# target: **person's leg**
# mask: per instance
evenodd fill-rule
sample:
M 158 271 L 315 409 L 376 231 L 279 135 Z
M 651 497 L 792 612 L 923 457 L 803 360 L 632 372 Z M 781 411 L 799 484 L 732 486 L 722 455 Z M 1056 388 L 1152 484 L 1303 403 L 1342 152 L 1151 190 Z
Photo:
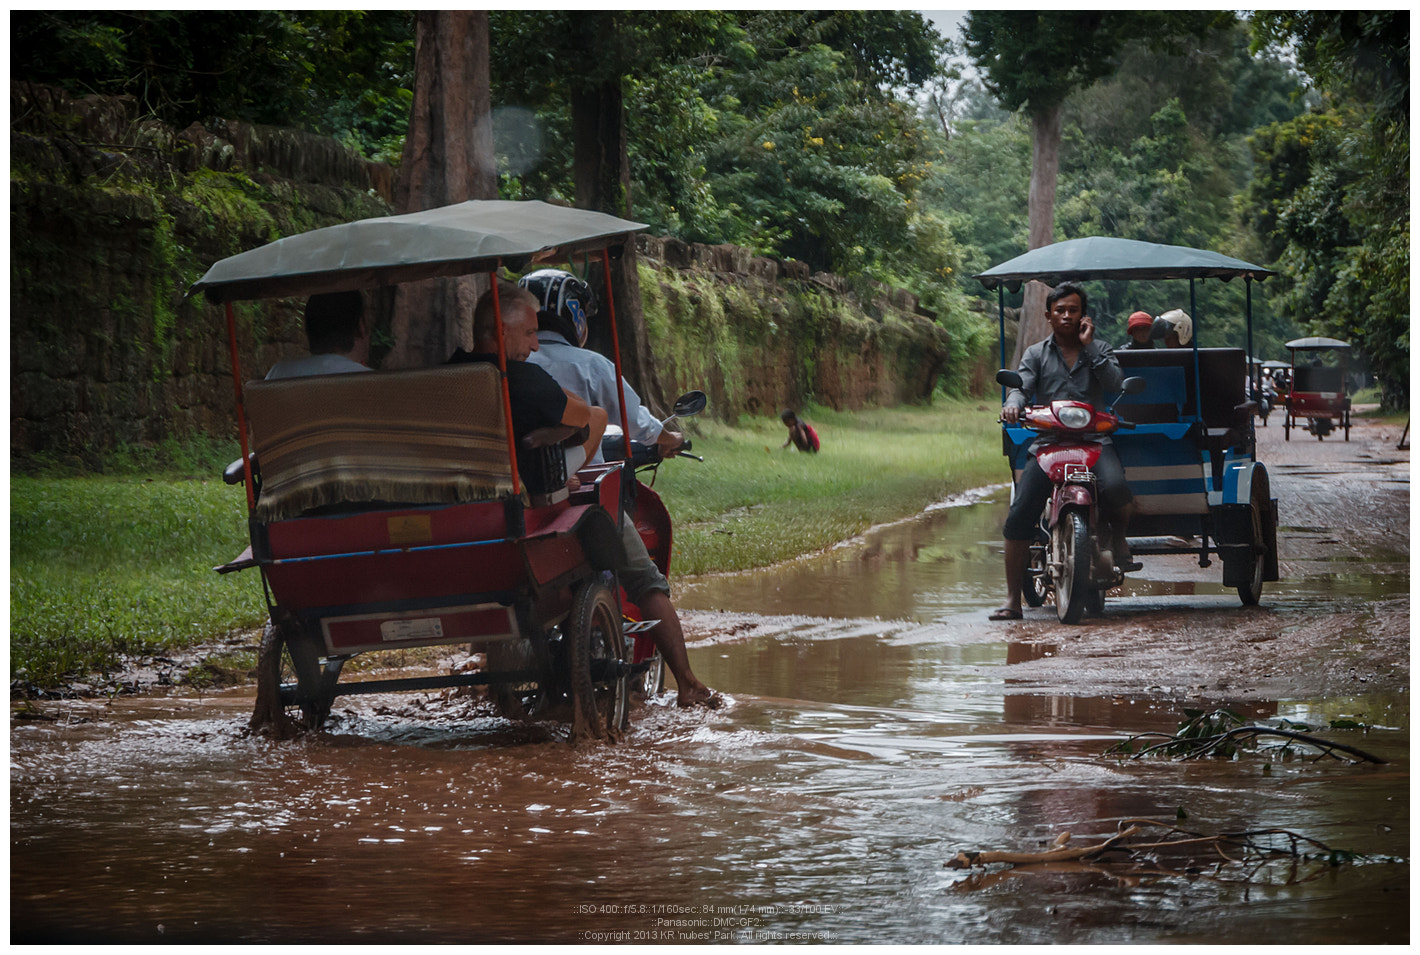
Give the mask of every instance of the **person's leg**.
M 649 632 L 677 684 L 677 705 L 681 707 L 715 703 L 716 695 L 695 676 L 689 664 L 681 623 L 670 599 L 668 582 L 655 566 L 634 526 L 634 522 L 629 517 L 623 522 L 622 541 L 627 557 L 627 565 L 618 569 L 618 576 L 629 597 L 640 609 L 644 618 L 660 620 Z
M 1049 480 L 1032 455 L 1021 473 L 1003 532 L 1004 546 L 1005 576 L 1008 594 L 1006 603 L 991 615 L 993 619 L 1018 619 L 1021 615 L 1022 589 L 1030 545 L 1036 534 L 1036 529 L 1051 488 Z
M 646 618 L 659 619 L 660 623 L 649 632 L 677 684 L 677 705 L 683 707 L 711 703 L 714 693 L 695 676 L 690 667 L 681 624 L 668 594 L 658 590 L 644 592 L 636 601 Z
M 1135 502 L 1124 476 L 1124 469 L 1113 446 L 1105 445 L 1094 469 L 1099 488 L 1101 511 L 1109 526 L 1112 540 L 1112 548 L 1115 565 L 1126 571 L 1140 569 L 1141 565 L 1134 561 L 1127 540 L 1127 529 L 1135 511 Z

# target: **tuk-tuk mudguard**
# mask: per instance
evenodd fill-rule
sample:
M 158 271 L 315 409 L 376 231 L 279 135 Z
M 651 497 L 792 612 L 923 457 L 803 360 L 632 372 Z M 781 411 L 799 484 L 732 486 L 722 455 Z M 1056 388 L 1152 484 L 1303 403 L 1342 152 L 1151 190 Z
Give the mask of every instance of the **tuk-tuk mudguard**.
M 1222 487 L 1209 495 L 1213 532 L 1218 548 L 1225 555 L 1228 548 L 1252 548 L 1253 542 L 1254 512 L 1253 495 L 1255 486 L 1262 491 L 1267 513 L 1260 520 L 1266 551 L 1264 562 L 1263 579 L 1268 582 L 1280 579 L 1276 538 L 1278 520 L 1277 501 L 1270 496 L 1270 478 L 1263 463 L 1246 459 L 1226 462 Z M 1245 572 L 1245 565 L 1225 561 L 1224 586 L 1236 586 L 1246 581 L 1236 578 Z

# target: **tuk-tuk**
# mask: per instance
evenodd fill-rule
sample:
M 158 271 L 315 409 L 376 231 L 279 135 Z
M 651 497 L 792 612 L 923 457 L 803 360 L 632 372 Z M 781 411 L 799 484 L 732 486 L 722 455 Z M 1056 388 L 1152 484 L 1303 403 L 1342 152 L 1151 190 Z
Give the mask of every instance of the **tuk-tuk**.
M 1193 332 L 1189 347 L 1115 350 L 1125 378 L 1143 378 L 1143 390 L 1117 397 L 1112 410 L 1134 426 L 1111 435 L 1137 506 L 1126 534 L 1133 556 L 1195 553 L 1200 567 L 1209 567 L 1214 553 L 1223 559 L 1223 586 L 1235 587 L 1244 606 L 1258 603 L 1265 582 L 1278 580 L 1277 507 L 1265 466 L 1257 460 L 1252 403 L 1246 393 L 1252 347 L 1251 283 L 1276 273 L 1243 261 L 1204 250 L 1107 237 L 1090 237 L 1060 242 L 1031 251 L 974 276 L 998 292 L 1000 361 L 1006 368 L 1005 295 L 1033 279 L 1053 286 L 1067 281 L 1188 279 Z M 1198 312 L 1195 281 L 1242 278 L 1246 284 L 1246 340 L 1243 347 L 1198 347 L 1209 323 Z M 1030 606 L 1041 606 L 1051 594 L 1047 535 L 1043 532 L 1032 548 L 1023 597 Z M 1034 433 L 1019 426 L 1003 426 L 1003 448 L 1016 479 L 1027 462 Z M 1096 614 L 1104 607 L 1103 589 L 1089 595 L 1087 606 Z
M 614 574 L 633 475 L 629 441 L 622 462 L 591 466 L 578 472 L 581 488 L 568 492 L 560 447 L 551 447 L 534 474 L 521 473 L 513 430 L 500 321 L 498 363 L 243 382 L 233 301 L 376 289 L 422 279 L 523 269 L 531 263 L 600 255 L 611 309 L 610 259 L 643 225 L 600 213 L 533 202 L 471 201 L 411 214 L 357 221 L 290 236 L 218 262 L 189 290 L 225 307 L 242 456 L 225 477 L 246 487 L 251 545 L 218 572 L 258 569 L 270 613 L 260 652 L 255 726 L 288 730 L 285 707 L 299 707 L 307 727 L 320 728 L 338 695 L 485 685 L 507 716 L 557 716 L 572 723 L 572 738 L 617 736 L 627 725 L 629 680 L 647 664 L 633 664 Z M 467 643 L 488 656 L 483 670 L 422 678 L 339 682 L 343 664 L 362 652 Z M 621 434 L 630 434 L 622 407 Z
M 1290 386 L 1285 394 L 1286 419 L 1284 423 L 1284 438 L 1290 441 L 1290 430 L 1294 427 L 1303 428 L 1321 440 L 1338 425 L 1344 430 L 1344 440 L 1349 441 L 1351 400 L 1347 393 L 1348 359 L 1351 347 L 1348 343 L 1325 337 L 1308 337 L 1285 343 L 1292 356 L 1289 371 Z

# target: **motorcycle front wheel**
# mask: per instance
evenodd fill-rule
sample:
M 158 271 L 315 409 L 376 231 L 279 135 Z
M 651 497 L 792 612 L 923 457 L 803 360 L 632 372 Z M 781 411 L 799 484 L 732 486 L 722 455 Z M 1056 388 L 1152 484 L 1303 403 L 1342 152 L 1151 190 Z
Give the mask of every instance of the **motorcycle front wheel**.
M 1052 552 L 1058 562 L 1058 575 L 1055 588 L 1057 616 L 1061 623 L 1078 624 L 1084 614 L 1091 585 L 1091 543 L 1088 525 L 1084 516 L 1078 511 L 1072 510 L 1065 513 L 1052 530 Z

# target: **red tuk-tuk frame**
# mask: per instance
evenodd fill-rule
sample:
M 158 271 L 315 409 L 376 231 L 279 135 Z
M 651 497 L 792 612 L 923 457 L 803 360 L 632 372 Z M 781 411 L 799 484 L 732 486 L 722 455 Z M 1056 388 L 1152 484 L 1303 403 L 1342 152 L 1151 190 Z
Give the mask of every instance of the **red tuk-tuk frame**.
M 498 270 L 601 254 L 617 375 L 621 370 L 609 260 L 643 225 L 603 214 L 534 202 L 472 201 L 401 216 L 362 220 L 302 233 L 217 262 L 190 290 L 225 306 L 242 459 L 228 468 L 227 481 L 246 485 L 252 547 L 218 572 L 259 568 L 271 617 L 262 641 L 254 727 L 288 729 L 284 708 L 298 705 L 309 728 L 320 728 L 336 695 L 488 684 L 501 710 L 511 716 L 550 714 L 571 719 L 573 740 L 586 736 L 615 737 L 627 726 L 630 663 L 615 578 L 627 489 L 634 487 L 626 409 L 620 413 L 626 462 L 585 468 L 578 492 L 531 493 L 518 469 L 507 386 L 502 323 L 498 322 L 498 366 L 478 365 L 242 383 L 233 301 L 373 288 L 424 279 L 487 272 L 496 296 Z M 414 648 L 453 643 L 481 644 L 489 663 L 483 671 L 425 678 L 338 683 L 342 666 L 351 656 L 374 649 Z M 434 418 L 440 407 L 455 409 L 447 428 L 425 426 L 422 400 Z M 417 409 L 389 411 L 407 389 Z M 294 685 L 280 684 L 283 665 L 295 673 Z M 432 455 L 439 468 L 421 471 Z
M 1349 441 L 1351 400 L 1347 393 L 1346 381 L 1351 347 L 1349 343 L 1326 337 L 1308 337 L 1285 343 L 1291 354 L 1289 387 L 1284 397 L 1286 416 L 1284 423 L 1284 439 L 1289 440 L 1292 427 L 1302 428 L 1316 436 L 1319 441 L 1334 430 L 1334 421 L 1344 430 L 1344 440 Z M 1298 364 L 1298 354 L 1329 352 L 1339 355 L 1339 366 L 1322 365 L 1318 354 L 1315 364 Z

